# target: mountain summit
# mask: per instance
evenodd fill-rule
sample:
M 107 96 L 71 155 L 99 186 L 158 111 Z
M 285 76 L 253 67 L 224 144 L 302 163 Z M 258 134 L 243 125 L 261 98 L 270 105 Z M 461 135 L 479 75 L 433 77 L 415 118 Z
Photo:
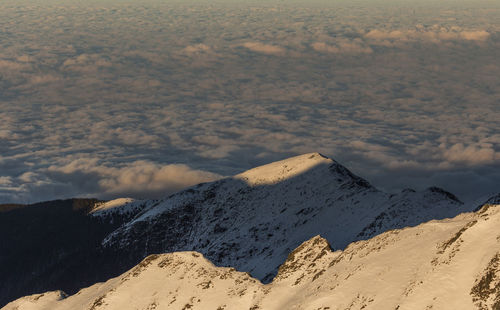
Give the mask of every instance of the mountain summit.
M 321 172 L 326 172 L 328 168 L 338 164 L 331 159 L 324 156 L 319 153 L 309 153 L 264 165 L 259 167 L 254 168 L 233 177 L 233 178 L 242 180 L 250 186 L 266 185 L 270 185 L 285 181 L 294 177 L 298 177 L 302 174 L 308 173 L 309 175 L 313 171 L 318 174 L 317 177 L 321 177 Z

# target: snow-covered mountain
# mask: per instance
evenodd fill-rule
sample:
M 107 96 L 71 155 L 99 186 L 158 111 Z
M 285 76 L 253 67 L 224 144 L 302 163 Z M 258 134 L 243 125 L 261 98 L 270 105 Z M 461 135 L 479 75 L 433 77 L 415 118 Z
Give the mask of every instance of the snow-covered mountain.
M 194 186 L 161 200 L 136 200 L 124 198 L 106 202 L 99 201 L 76 212 L 72 200 L 57 202 L 62 208 L 51 208 L 51 202 L 44 203 L 44 208 L 33 206 L 13 210 L 0 214 L 0 230 L 8 241 L 2 243 L 0 249 L 0 306 L 20 296 L 52 290 L 61 289 L 70 294 L 99 281 L 105 281 L 124 272 L 151 254 L 185 251 L 197 251 L 218 266 L 234 267 L 266 283 L 272 279 L 291 251 L 313 236 L 320 235 L 330 241 L 333 249 L 340 250 L 355 241 L 371 238 L 388 230 L 416 225 L 434 219 L 450 218 L 475 207 L 466 206 L 453 195 L 439 188 L 431 187 L 422 191 L 406 190 L 392 195 L 379 190 L 338 163 L 317 153 L 310 153 L 255 168 L 235 176 Z M 36 228 L 25 229 L 25 222 L 36 223 Z M 38 240 L 35 248 L 30 240 Z M 66 215 L 59 216 L 63 209 Z
M 474 213 L 464 213 L 452 219 L 436 220 L 413 227 L 388 231 L 368 240 L 352 243 L 343 250 L 332 251 L 328 241 L 318 235 L 303 243 L 290 254 L 285 262 L 280 266 L 278 274 L 270 284 L 264 284 L 249 275 L 231 268 L 217 267 L 197 252 L 181 252 L 149 256 L 131 270 L 104 283 L 95 284 L 68 298 L 62 291 L 57 291 L 24 297 L 7 305 L 4 310 L 27 310 L 100 309 L 104 310 L 125 309 L 303 309 L 399 309 L 500 309 L 500 205 L 486 205 Z
M 122 249 L 142 255 L 180 251 L 198 251 L 219 266 L 231 266 L 250 273 L 265 283 L 274 277 L 280 265 L 291 251 L 304 241 L 319 234 L 327 238 L 335 249 L 343 249 L 351 242 L 372 237 L 387 230 L 415 225 L 433 219 L 452 217 L 465 210 L 464 205 L 453 195 L 441 189 L 432 187 L 420 192 L 405 190 L 397 194 L 390 194 L 379 191 L 363 179 L 355 175 L 338 163 L 317 153 L 310 153 L 255 168 L 233 177 L 193 187 L 163 200 L 150 203 L 131 220 L 109 235 L 103 242 L 103 246 Z

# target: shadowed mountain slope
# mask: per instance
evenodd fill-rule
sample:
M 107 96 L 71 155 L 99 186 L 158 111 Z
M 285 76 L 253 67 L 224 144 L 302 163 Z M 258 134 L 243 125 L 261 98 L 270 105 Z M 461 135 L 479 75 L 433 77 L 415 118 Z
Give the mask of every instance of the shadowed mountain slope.
M 69 199 L 45 202 L 28 205 L 19 205 L 15 208 L 0 213 L 0 297 L 0 305 L 27 293 L 42 292 L 48 289 L 57 289 L 64 288 L 69 293 L 75 292 L 82 287 L 117 275 L 117 270 L 125 270 L 131 267 L 127 261 L 122 265 L 120 260 L 113 261 L 114 254 L 101 248 L 101 242 L 108 234 L 118 228 L 129 218 L 127 214 L 111 216 L 107 218 L 92 217 L 88 215 L 95 206 L 104 203 L 95 199 Z
M 96 309 L 106 310 L 125 309 L 267 309 L 331 309 L 500 309 L 500 205 L 486 205 L 476 213 L 464 213 L 452 219 L 432 221 L 414 227 L 388 231 L 368 240 L 352 243 L 343 250 L 332 251 L 328 242 L 318 235 L 303 243 L 290 254 L 271 283 L 266 285 L 244 273 L 231 268 L 217 267 L 197 252 L 180 252 L 149 256 L 135 267 L 118 277 L 82 290 L 78 294 L 68 297 L 60 291 L 24 297 L 7 305 L 4 310 L 37 310 Z

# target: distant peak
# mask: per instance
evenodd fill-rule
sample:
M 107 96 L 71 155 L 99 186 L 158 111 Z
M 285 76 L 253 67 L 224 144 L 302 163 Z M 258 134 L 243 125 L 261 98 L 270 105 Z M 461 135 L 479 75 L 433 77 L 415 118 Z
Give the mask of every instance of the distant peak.
M 90 213 L 94 213 L 100 211 L 113 209 L 122 207 L 123 206 L 134 201 L 134 199 L 130 198 L 120 198 L 112 200 L 106 202 L 98 203 L 93 208 Z
M 375 189 L 369 182 L 354 174 L 348 169 L 336 161 L 317 152 L 301 155 L 278 161 L 251 169 L 235 176 L 233 178 L 241 180 L 251 186 L 266 185 L 272 185 L 307 173 L 311 177 L 315 179 L 329 179 L 334 180 L 340 184 L 342 189 L 352 189 L 356 188 L 369 189 Z
M 278 161 L 251 169 L 235 176 L 234 178 L 243 180 L 250 185 L 262 185 L 273 184 L 299 175 L 320 165 L 328 166 L 335 162 L 319 153 L 315 152 L 301 155 Z

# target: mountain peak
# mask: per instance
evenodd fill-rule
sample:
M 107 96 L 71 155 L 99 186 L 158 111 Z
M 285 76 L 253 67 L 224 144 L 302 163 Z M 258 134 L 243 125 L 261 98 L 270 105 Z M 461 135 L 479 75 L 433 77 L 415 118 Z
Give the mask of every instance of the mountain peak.
M 90 213 L 93 213 L 101 211 L 114 209 L 123 207 L 125 205 L 134 201 L 134 199 L 130 198 L 119 198 L 117 199 L 116 199 L 104 202 L 96 203 L 94 207 L 91 211 Z
M 328 241 L 319 235 L 318 235 L 304 242 L 292 252 L 291 252 L 286 260 L 280 267 L 277 275 L 275 279 L 278 280 L 283 280 L 291 277 L 299 279 L 303 279 L 305 275 L 311 275 L 316 269 L 318 265 L 322 265 L 321 261 L 333 253 L 330 245 Z M 294 275 L 298 275 L 298 277 L 294 277 Z
M 250 186 L 275 184 L 282 181 L 295 177 L 319 166 L 328 166 L 335 162 L 333 160 L 324 156 L 317 152 L 300 155 L 268 164 L 251 169 L 233 177 L 244 181 Z

